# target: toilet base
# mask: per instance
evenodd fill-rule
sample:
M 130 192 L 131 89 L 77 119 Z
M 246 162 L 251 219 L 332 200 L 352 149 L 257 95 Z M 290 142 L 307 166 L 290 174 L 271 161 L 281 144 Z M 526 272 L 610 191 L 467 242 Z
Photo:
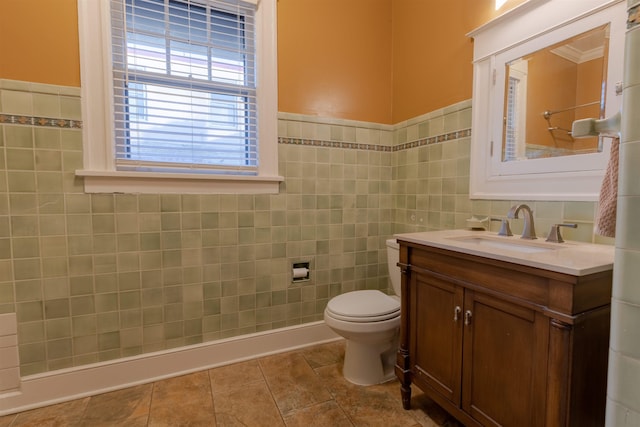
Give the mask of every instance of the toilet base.
M 364 386 L 384 383 L 395 379 L 395 360 L 399 341 L 396 333 L 395 339 L 381 343 L 375 343 L 359 342 L 347 339 L 345 353 L 343 369 L 343 376 L 351 383 Z

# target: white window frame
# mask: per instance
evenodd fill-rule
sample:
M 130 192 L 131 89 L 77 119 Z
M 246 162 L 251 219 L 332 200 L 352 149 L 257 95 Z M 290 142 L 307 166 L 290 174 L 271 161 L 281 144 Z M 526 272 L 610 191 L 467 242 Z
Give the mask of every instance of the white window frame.
M 285 179 L 278 174 L 277 109 L 277 79 L 276 0 L 243 0 L 256 4 L 256 30 L 258 133 L 258 174 L 254 176 L 245 175 L 119 171 L 115 168 L 115 148 L 111 54 L 110 0 L 78 0 L 78 13 L 81 77 L 81 95 L 83 126 L 84 169 L 76 170 L 76 175 L 83 178 L 85 193 L 172 193 L 195 194 L 241 194 L 278 193 L 280 182 Z

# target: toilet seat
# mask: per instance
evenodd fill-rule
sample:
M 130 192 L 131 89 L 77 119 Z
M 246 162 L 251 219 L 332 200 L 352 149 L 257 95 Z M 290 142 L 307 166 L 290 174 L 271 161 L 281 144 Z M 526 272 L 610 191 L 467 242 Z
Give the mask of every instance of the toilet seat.
M 400 316 L 400 302 L 396 299 L 385 294 L 377 290 L 363 290 L 359 291 L 354 291 L 339 295 L 331 299 L 327 305 L 326 310 L 327 314 L 336 319 L 351 322 L 363 323 L 368 322 L 378 322 L 394 318 Z

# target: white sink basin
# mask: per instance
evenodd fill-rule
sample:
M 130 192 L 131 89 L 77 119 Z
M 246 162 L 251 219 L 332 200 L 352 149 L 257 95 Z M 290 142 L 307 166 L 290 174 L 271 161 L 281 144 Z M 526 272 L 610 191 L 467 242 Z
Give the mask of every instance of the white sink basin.
M 450 239 L 459 241 L 470 244 L 476 245 L 481 248 L 494 249 L 502 249 L 510 251 L 514 251 L 524 253 L 535 253 L 556 251 L 564 247 L 557 244 L 546 244 L 542 242 L 536 242 L 529 240 L 500 240 L 500 238 L 495 238 L 487 236 L 480 236 L 471 235 L 465 236 L 451 237 Z

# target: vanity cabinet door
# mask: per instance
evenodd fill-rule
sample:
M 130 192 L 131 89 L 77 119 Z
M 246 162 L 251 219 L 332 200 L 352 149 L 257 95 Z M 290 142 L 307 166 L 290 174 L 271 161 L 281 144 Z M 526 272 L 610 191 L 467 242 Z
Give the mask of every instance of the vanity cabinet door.
M 464 289 L 451 283 L 426 274 L 414 273 L 412 277 L 413 306 L 411 312 L 413 335 L 410 339 L 413 370 L 416 380 L 424 382 L 450 401 L 459 407 L 461 397 L 462 327 L 463 323 L 462 310 Z
M 485 426 L 544 426 L 545 381 L 546 375 L 546 350 L 548 342 L 548 319 L 531 309 L 479 292 L 466 289 L 465 293 L 464 316 L 462 407 L 465 412 Z

